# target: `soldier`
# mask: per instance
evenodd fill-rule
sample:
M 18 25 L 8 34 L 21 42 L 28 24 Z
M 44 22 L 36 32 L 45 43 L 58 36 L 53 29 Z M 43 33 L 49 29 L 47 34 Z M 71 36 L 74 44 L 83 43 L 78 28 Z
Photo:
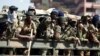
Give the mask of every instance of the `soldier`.
M 86 33 L 86 37 L 89 41 L 89 42 L 93 43 L 92 42 L 99 44 L 99 42 L 96 37 L 94 33 L 95 32 L 99 31 L 98 30 L 92 23 L 92 19 L 90 17 L 90 20 L 88 16 L 84 16 L 84 18 L 82 18 L 83 30 L 84 30 L 83 33 Z M 90 37 L 91 37 L 91 38 L 90 39 Z
M 20 39 L 20 40 L 24 40 L 29 41 L 34 39 L 36 34 L 36 25 L 32 20 L 33 16 L 32 18 L 33 14 L 29 12 L 27 12 L 26 15 L 26 19 L 24 20 L 24 24 L 22 28 L 20 27 L 17 28 L 16 33 L 16 37 Z M 29 53 L 28 52 L 27 48 L 24 53 L 25 54 Z M 33 30 L 33 34 L 32 32 L 33 35 L 32 36 L 30 35 L 32 30 Z
M 98 31 L 98 28 L 96 27 L 92 24 L 92 20 L 90 19 L 89 18 L 88 23 L 89 23 L 87 35 L 88 40 L 92 43 L 92 42 L 98 44 L 100 44 L 99 40 L 97 39 L 96 35 Z M 91 38 L 90 39 L 90 37 L 91 37 Z
M 42 35 L 46 36 L 47 40 L 48 38 L 52 38 L 54 39 L 58 36 L 53 37 L 55 36 L 53 35 L 57 33 L 53 32 L 58 30 L 57 27 L 60 27 L 57 22 L 58 16 L 57 12 L 55 12 L 53 11 L 50 16 L 49 18 L 44 18 L 41 23 L 41 27 L 42 29 L 40 30 L 43 30 L 42 33 L 43 31 Z
M 58 18 L 58 13 L 56 11 L 52 11 L 50 17 L 43 20 L 42 21 L 42 25 L 41 23 L 42 28 L 41 31 L 42 29 L 42 34 L 40 34 L 46 38 L 46 40 L 51 39 L 60 41 L 58 40 L 60 40 L 61 28 L 58 24 L 57 20 Z M 53 51 L 57 54 L 55 55 L 58 55 L 58 50 Z M 46 50 L 48 49 L 45 49 L 42 54 L 44 55 L 44 52 L 48 52 Z M 46 53 L 45 54 L 46 56 Z
M 82 22 L 83 23 L 78 23 L 78 37 L 82 40 L 86 40 L 91 43 L 94 43 L 92 42 L 99 44 L 99 42 L 94 33 L 92 32 L 97 32 L 97 27 L 96 29 L 92 23 L 91 18 L 88 16 L 84 16 L 81 18 Z M 87 55 L 85 54 L 90 55 L 90 51 L 80 51 L 84 53 L 85 52 L 87 53 L 83 54 L 86 56 Z M 91 37 L 91 38 L 90 39 L 90 37 Z
M 80 42 L 77 36 L 76 37 L 77 31 L 77 26 L 76 28 L 77 23 L 77 19 L 75 19 L 73 18 L 70 23 L 65 29 L 66 33 L 66 37 L 63 38 L 66 40 L 77 40 L 78 42 L 79 45 L 80 43 Z
M 63 23 L 65 21 L 65 23 L 63 24 L 63 28 L 62 29 L 64 30 L 62 31 L 61 35 L 62 34 L 62 39 L 64 39 L 64 40 L 74 41 L 75 47 L 77 44 L 80 44 L 80 41 L 76 35 L 77 34 L 77 28 L 76 25 L 77 25 L 77 19 L 76 18 L 74 18 L 68 21 L 68 23 L 65 20 L 63 20 Z M 65 50 L 65 53 L 67 56 L 71 56 L 72 50 L 69 49 L 69 50 Z M 66 23 L 68 24 L 66 25 Z M 65 26 L 64 25 L 65 25 Z
M 39 38 L 43 38 L 44 36 L 44 31 L 46 28 L 45 23 L 44 25 L 44 21 L 48 18 L 44 17 L 43 18 L 42 22 L 41 20 L 40 23 L 37 28 L 37 32 L 36 37 Z
M 18 17 L 17 12 L 18 8 L 15 6 L 10 6 L 9 9 L 7 16 L 7 23 L 6 21 L 7 26 L 6 33 L 6 37 L 10 38 L 13 37 L 14 34 L 13 34 L 15 30 L 18 25 L 18 22 L 17 15 Z
M 85 17 L 87 16 L 82 16 L 80 21 L 79 19 L 77 26 L 78 28 L 77 36 L 81 41 L 85 41 L 88 42 L 88 39 L 86 37 L 88 29 L 89 24 L 88 23 L 88 19 L 90 19 L 90 17 L 89 16 Z M 88 51 L 80 50 L 79 53 L 79 55 L 84 56 L 85 55 L 86 56 L 90 55 L 90 51 Z M 88 18 L 87 19 L 87 17 L 88 17 Z
M 89 26 L 88 27 L 88 31 L 86 36 L 88 39 L 90 43 L 90 44 L 94 44 L 93 43 L 99 46 L 100 45 L 100 41 L 98 39 L 98 35 L 97 37 L 98 33 L 98 29 L 99 28 L 95 27 L 96 26 L 92 24 L 92 19 L 90 19 L 92 18 L 88 19 Z M 96 51 L 88 51 L 90 52 L 90 56 L 93 56 L 91 55 L 96 56 L 98 52 Z
M 36 34 L 36 26 L 34 22 L 33 23 L 32 18 L 33 14 L 29 12 L 27 12 L 26 15 L 26 19 L 24 20 L 24 24 L 22 28 L 17 27 L 19 28 L 16 30 L 16 37 L 18 37 L 20 39 L 32 40 L 35 36 Z M 30 37 L 30 32 L 32 28 L 33 30 L 33 37 Z
M 7 19 L 9 23 L 13 23 L 14 25 L 14 22 L 16 26 L 17 24 L 17 20 L 18 22 L 17 17 L 17 12 L 18 8 L 15 6 L 10 6 L 9 8 L 8 15 L 8 19 Z
M 77 37 L 82 41 L 88 41 L 88 39 L 86 39 L 86 31 L 85 33 L 83 25 L 80 19 L 77 24 Z M 78 50 L 78 55 L 83 56 L 84 56 L 84 52 L 86 51 L 83 50 Z M 81 42 L 81 44 L 82 44 L 82 43 Z M 88 53 L 88 52 L 87 51 L 87 53 Z
M 59 17 L 59 21 L 58 19 L 59 24 L 61 27 L 61 39 L 64 39 L 64 41 L 67 37 L 66 31 L 67 32 L 66 28 L 68 27 L 68 23 L 64 17 Z M 71 50 L 66 49 L 65 51 L 64 49 L 64 54 L 67 56 L 71 56 Z

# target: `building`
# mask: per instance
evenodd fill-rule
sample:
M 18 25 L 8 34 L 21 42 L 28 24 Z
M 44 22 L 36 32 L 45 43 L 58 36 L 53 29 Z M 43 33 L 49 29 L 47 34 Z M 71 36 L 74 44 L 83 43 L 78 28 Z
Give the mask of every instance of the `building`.
M 38 7 L 39 9 L 44 6 L 49 7 L 50 5 L 50 1 L 52 0 L 31 0 L 31 3 L 34 3 L 37 9 Z
M 84 14 L 89 13 L 93 14 L 91 15 L 98 14 L 100 13 L 100 11 L 99 13 L 100 9 L 100 1 L 98 0 L 84 0 Z M 98 11 L 98 12 L 97 13 L 97 11 Z
M 49 7 L 55 7 L 54 5 L 56 4 L 56 7 L 57 7 L 57 5 L 59 5 L 60 4 L 60 6 L 66 6 L 66 8 L 70 10 L 70 13 L 72 13 L 72 14 L 83 15 L 83 14 L 86 15 L 86 14 L 91 14 L 91 15 L 96 13 L 98 14 L 98 12 L 100 8 L 100 0 L 75 0 L 73 1 L 73 0 L 31 0 L 32 3 L 34 2 L 35 4 L 44 4 L 44 5 L 48 5 Z M 59 4 L 57 4 L 53 2 L 58 2 Z M 59 7 L 59 6 L 58 7 Z

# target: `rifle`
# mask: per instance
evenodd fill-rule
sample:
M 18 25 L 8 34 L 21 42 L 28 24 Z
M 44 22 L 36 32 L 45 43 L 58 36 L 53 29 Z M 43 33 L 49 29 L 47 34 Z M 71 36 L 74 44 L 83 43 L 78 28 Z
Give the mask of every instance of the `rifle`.
M 28 53 L 28 55 L 26 56 L 30 56 L 31 47 L 32 45 L 32 41 L 29 41 Z M 34 36 L 33 35 L 33 29 L 31 29 L 31 33 L 30 37 Z
M 33 42 L 31 39 L 29 42 L 28 52 L 27 56 L 30 56 L 31 47 Z M 33 37 L 33 30 L 31 26 L 33 24 L 31 23 L 30 27 L 31 27 L 31 32 L 30 37 Z
M 67 27 L 69 26 L 66 26 L 65 31 L 63 33 L 62 38 L 66 33 L 67 35 L 67 31 L 71 28 L 70 25 L 68 29 Z

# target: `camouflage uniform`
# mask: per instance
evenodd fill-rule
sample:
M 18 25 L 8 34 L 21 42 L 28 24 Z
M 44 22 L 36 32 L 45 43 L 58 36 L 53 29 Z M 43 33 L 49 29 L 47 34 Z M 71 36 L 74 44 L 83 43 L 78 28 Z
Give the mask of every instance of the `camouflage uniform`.
M 80 41 L 78 37 L 77 36 L 77 29 L 76 25 L 74 26 L 70 24 L 72 24 L 76 24 L 74 23 L 72 23 L 72 22 L 77 22 L 75 21 L 77 20 L 73 20 L 72 19 L 71 23 L 69 24 L 64 28 L 66 29 L 62 29 L 65 31 L 62 31 L 62 39 L 72 41 L 74 41 L 75 46 L 78 44 L 80 44 Z M 68 49 L 70 50 L 66 50 L 65 54 L 68 56 L 71 56 L 72 50 Z
M 96 43 L 96 44 L 100 44 L 99 40 L 98 39 L 96 35 L 97 33 L 96 32 L 98 32 L 98 29 L 94 27 L 94 25 L 93 24 L 89 24 L 89 27 L 88 27 L 88 36 L 90 36 L 90 37 L 88 37 L 88 39 L 90 42 Z M 89 35 L 90 32 L 90 35 Z M 91 37 L 91 38 L 90 38 Z
M 70 25 L 68 25 L 65 29 L 64 33 L 63 31 L 62 34 L 62 38 L 66 40 L 74 40 L 72 39 L 77 40 L 78 40 L 77 35 L 76 37 L 77 33 L 77 27 L 75 27 L 77 26 L 73 27 Z M 72 21 L 75 22 L 77 21 L 73 19 Z
M 88 39 L 86 37 L 88 29 L 88 25 L 89 27 L 88 23 L 86 24 L 78 23 L 78 29 L 77 36 L 80 40 L 84 41 L 88 41 Z M 88 55 L 89 55 L 89 51 L 79 50 L 78 54 L 81 56 Z M 86 52 L 86 53 L 85 54 L 85 52 Z
M 45 32 L 46 32 L 47 39 L 48 38 L 56 38 L 55 34 L 56 35 L 55 31 L 56 32 L 57 32 L 61 34 L 61 27 L 58 25 L 57 24 L 55 20 L 51 20 L 51 18 L 49 18 L 45 21 L 46 27 L 47 27 Z M 60 37 L 61 36 L 57 37 L 60 38 Z M 54 21 L 54 22 L 53 23 L 53 21 Z
M 75 38 L 75 32 L 73 32 L 74 28 L 72 28 L 69 24 L 69 27 L 68 25 L 65 31 L 65 32 L 62 33 L 62 38 L 65 40 L 73 40 L 71 39 Z M 71 56 L 72 50 L 68 49 L 70 50 L 65 50 L 65 54 L 68 56 Z M 73 30 L 72 31 L 72 29 L 73 29 Z
M 43 24 L 45 27 L 44 32 L 45 32 L 44 36 L 45 34 L 46 39 L 52 38 L 54 40 L 58 40 L 59 42 L 61 32 L 61 28 L 58 24 L 57 20 L 58 18 L 57 17 L 57 13 L 56 12 L 52 12 L 50 16 L 52 16 L 44 20 L 44 24 Z M 56 50 L 54 51 L 55 55 L 58 55 L 58 50 Z
M 41 23 L 41 26 L 43 26 L 41 27 L 43 31 L 42 31 L 42 36 L 46 37 L 46 38 L 50 38 L 53 37 L 54 31 L 53 31 L 53 28 L 51 28 L 51 18 L 47 18 L 47 19 L 43 20 L 43 22 Z M 43 28 L 42 27 L 43 27 Z

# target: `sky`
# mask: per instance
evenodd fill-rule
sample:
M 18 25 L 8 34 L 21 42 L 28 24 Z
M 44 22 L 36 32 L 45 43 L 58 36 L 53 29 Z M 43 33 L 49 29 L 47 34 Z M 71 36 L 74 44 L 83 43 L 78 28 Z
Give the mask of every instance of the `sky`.
M 1 0 L 0 3 L 0 10 L 1 10 L 3 5 L 10 5 L 8 6 L 14 5 L 18 7 L 19 9 L 17 10 L 27 10 L 28 6 L 31 5 L 30 2 L 30 0 Z

